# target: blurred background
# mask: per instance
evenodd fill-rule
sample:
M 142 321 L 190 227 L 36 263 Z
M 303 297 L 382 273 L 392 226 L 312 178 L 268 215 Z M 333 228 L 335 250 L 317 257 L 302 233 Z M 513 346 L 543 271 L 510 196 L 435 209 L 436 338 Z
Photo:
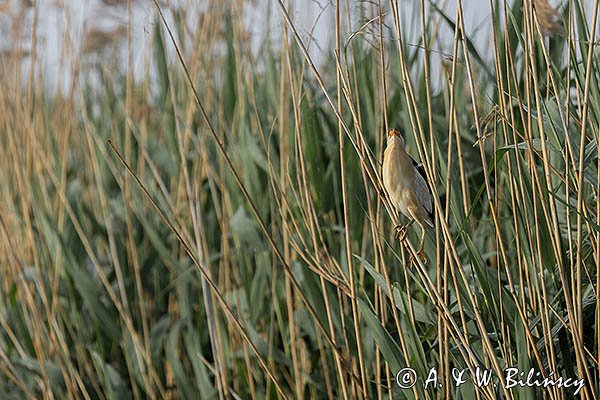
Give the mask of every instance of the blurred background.
M 157 399 L 240 398 L 537 399 L 598 398 L 600 344 L 597 269 L 600 259 L 600 217 L 598 213 L 600 93 L 596 2 L 579 0 L 401 1 L 35 1 L 0 0 L 0 399 Z M 405 241 L 396 240 L 393 227 L 409 222 L 396 214 L 381 185 L 380 166 L 387 131 L 394 126 L 403 132 L 409 154 L 422 163 L 434 197 L 435 227 L 427 232 L 424 264 L 414 257 L 420 229 L 412 226 Z M 583 389 L 526 387 L 504 389 L 501 375 L 508 367 L 586 381 Z M 452 368 L 474 370 L 478 367 L 493 370 L 497 385 L 453 385 Z M 401 389 L 396 373 L 407 366 L 415 370 L 418 384 Z M 441 386 L 422 387 L 432 368 L 436 368 Z
M 2 44 L 3 53 L 18 48 L 23 52 L 25 68 L 30 68 L 28 55 L 35 45 L 38 59 L 36 67 L 44 76 L 48 89 L 54 89 L 57 85 L 66 91 L 72 77 L 74 64 L 116 61 L 122 69 L 130 60 L 136 77 L 143 76 L 146 62 L 152 57 L 152 28 L 156 21 L 155 6 L 149 0 L 136 0 L 129 2 L 125 0 L 53 1 L 38 1 L 34 9 L 34 0 L 5 0 L 0 3 L 0 27 L 4 40 Z M 325 61 L 331 52 L 335 33 L 331 25 L 336 4 L 325 1 L 289 2 L 289 11 L 303 37 L 311 38 L 310 53 L 316 61 Z M 246 1 L 240 18 L 249 36 L 253 51 L 257 52 L 265 41 L 276 48 L 281 46 L 280 36 L 283 22 L 276 3 L 263 0 Z M 463 1 L 466 29 L 478 45 L 483 47 L 491 39 L 489 4 L 476 0 Z M 407 25 L 404 29 L 414 45 L 418 45 L 420 9 L 419 2 L 405 0 L 397 2 Z M 197 24 L 197 18 L 214 6 L 209 2 L 175 0 L 161 3 L 168 8 L 180 10 L 189 25 Z M 366 16 L 374 16 L 375 8 L 367 2 L 346 3 L 352 23 L 358 29 Z M 442 24 L 438 47 L 451 50 L 452 30 Z M 438 5 L 450 15 L 454 15 L 456 11 L 455 1 L 443 1 Z M 127 54 L 126 38 L 129 29 L 133 45 Z M 425 6 L 428 10 L 431 6 L 426 2 Z M 36 37 L 35 44 L 32 40 L 35 32 Z M 173 55 L 169 47 L 170 58 Z

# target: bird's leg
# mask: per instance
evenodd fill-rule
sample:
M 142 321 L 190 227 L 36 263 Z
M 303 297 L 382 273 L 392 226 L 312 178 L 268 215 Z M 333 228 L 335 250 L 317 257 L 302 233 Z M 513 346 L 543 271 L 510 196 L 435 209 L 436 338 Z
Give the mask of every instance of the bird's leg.
M 415 220 L 411 220 L 408 224 L 404 225 L 405 226 L 397 225 L 394 229 L 395 233 L 395 237 L 401 242 L 406 238 L 406 236 L 408 229 L 412 224 Z
M 423 263 L 427 263 L 427 259 L 424 254 L 424 245 L 426 233 L 426 228 L 423 224 L 419 224 L 422 230 L 422 234 L 421 236 L 419 250 L 417 254 Z
M 416 255 L 418 256 L 420 260 L 425 264 L 427 260 L 424 254 L 424 244 L 426 232 L 426 227 L 423 222 L 423 218 L 418 218 L 419 216 L 419 211 L 421 210 L 416 210 L 413 208 L 409 208 L 409 212 L 413 218 L 414 221 L 415 219 L 422 230 L 420 241 L 419 249 Z

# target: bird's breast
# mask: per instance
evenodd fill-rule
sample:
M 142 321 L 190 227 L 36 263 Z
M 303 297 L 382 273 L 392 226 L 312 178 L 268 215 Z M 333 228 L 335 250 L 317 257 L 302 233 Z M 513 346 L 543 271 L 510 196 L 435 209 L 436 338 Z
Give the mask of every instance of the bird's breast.
M 403 207 L 412 193 L 414 180 L 414 170 L 410 159 L 406 153 L 398 146 L 392 144 L 386 148 L 384 153 L 383 172 L 382 170 L 384 185 L 392 201 L 397 208 L 404 212 Z

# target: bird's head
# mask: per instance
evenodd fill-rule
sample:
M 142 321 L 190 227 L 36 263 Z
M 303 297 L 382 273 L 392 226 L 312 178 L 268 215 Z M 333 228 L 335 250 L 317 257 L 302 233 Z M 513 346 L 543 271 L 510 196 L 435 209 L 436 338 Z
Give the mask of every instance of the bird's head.
M 404 140 L 400 132 L 397 128 L 394 128 L 389 131 L 387 140 L 387 144 L 388 146 L 395 142 L 399 144 L 400 146 L 404 147 Z

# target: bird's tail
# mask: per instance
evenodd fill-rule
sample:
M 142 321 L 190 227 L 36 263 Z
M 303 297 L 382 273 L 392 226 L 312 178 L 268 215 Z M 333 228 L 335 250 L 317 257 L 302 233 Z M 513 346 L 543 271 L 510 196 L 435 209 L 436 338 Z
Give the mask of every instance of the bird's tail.
M 434 228 L 434 223 L 433 225 L 432 219 L 433 215 L 431 213 L 428 218 L 425 221 L 428 226 L 432 228 Z

